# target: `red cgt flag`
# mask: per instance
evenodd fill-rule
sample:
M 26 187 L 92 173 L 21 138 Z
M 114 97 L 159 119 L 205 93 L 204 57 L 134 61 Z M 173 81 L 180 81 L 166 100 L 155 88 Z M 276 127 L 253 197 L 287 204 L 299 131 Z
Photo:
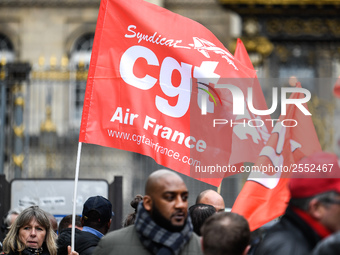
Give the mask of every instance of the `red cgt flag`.
M 198 167 L 204 165 L 228 164 L 231 152 L 231 138 L 232 129 L 226 125 L 213 128 L 213 118 L 233 118 L 230 94 L 217 91 L 215 97 L 219 99 L 215 104 L 209 101 L 209 114 L 202 115 L 202 103 L 199 96 L 202 91 L 209 93 L 213 88 L 210 84 L 214 84 L 227 74 L 229 78 L 254 78 L 255 72 L 246 68 L 236 60 L 215 36 L 200 24 L 155 5 L 139 0 L 102 0 L 100 7 L 87 82 L 80 131 L 79 142 L 96 144 L 139 153 L 152 157 L 157 163 L 191 177 Z M 208 176 L 198 174 L 194 177 L 218 187 L 225 173 Z M 241 90 L 246 94 L 248 85 L 240 85 Z M 210 90 L 203 87 L 210 85 Z
M 247 114 L 241 116 L 237 116 L 236 120 L 240 123 L 244 120 L 248 121 L 251 120 L 256 120 L 258 121 L 262 120 L 263 126 L 254 128 L 240 124 L 233 126 L 232 149 L 232 153 L 230 159 L 230 165 L 239 164 L 245 162 L 250 162 L 255 163 L 260 152 L 269 138 L 272 127 L 270 120 L 271 119 L 270 115 L 256 115 L 250 111 L 247 104 Z M 255 77 L 253 80 L 253 105 L 255 109 L 262 110 L 268 110 L 268 109 L 259 80 Z M 255 70 L 250 59 L 247 51 L 241 39 L 238 38 L 235 50 L 234 57 L 244 65 L 251 70 Z
M 319 143 L 311 117 L 303 113 L 294 105 L 292 104 L 287 107 L 287 115 L 281 116 L 272 131 L 272 133 L 266 145 L 262 150 L 258 159 L 254 165 L 264 172 L 259 174 L 253 173 L 250 174 L 243 188 L 237 198 L 231 210 L 242 215 L 249 221 L 251 231 L 252 231 L 283 214 L 287 206 L 290 197 L 287 185 L 289 181 L 290 172 L 298 170 L 296 163 L 303 157 L 322 150 Z M 295 99 L 304 97 L 302 93 L 292 93 L 289 99 Z M 283 170 L 271 175 L 263 173 L 275 168 Z M 293 127 L 284 127 L 281 122 L 285 122 L 287 126 Z M 296 87 L 301 88 L 299 82 Z M 306 109 L 307 105 L 303 104 Z

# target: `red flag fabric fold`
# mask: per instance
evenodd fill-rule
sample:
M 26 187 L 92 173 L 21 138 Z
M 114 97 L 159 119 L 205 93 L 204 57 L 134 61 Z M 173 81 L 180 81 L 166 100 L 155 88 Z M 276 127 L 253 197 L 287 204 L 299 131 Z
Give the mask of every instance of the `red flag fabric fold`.
M 247 218 L 252 231 L 256 229 L 283 214 L 287 206 L 290 196 L 287 186 L 291 172 L 298 169 L 296 163 L 302 158 L 318 151 L 322 150 L 310 115 L 306 115 L 293 104 L 287 106 L 287 115 L 281 115 L 274 127 L 271 135 L 266 145 L 262 150 L 254 166 L 263 173 L 251 173 L 232 207 L 232 211 L 240 214 Z M 289 99 L 303 98 L 303 93 L 293 92 Z M 302 87 L 298 82 L 297 87 Z M 303 104 L 307 110 L 307 104 Z M 285 127 L 281 124 L 285 121 Z
M 252 63 L 248 53 L 241 39 L 239 38 L 238 37 L 236 44 L 236 46 L 234 54 L 235 59 L 239 60 L 242 64 L 249 68 L 249 69 L 254 70 L 254 67 Z
M 340 98 L 340 76 L 339 76 L 333 88 L 333 92 L 336 97 Z

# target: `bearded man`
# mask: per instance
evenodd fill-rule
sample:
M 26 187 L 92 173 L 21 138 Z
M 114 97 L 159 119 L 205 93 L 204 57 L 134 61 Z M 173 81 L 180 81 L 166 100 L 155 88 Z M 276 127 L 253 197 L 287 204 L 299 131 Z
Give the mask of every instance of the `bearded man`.
M 129 255 L 160 254 L 164 255 L 171 254 L 202 254 L 199 237 L 193 232 L 193 228 L 190 217 L 188 214 L 188 190 L 182 178 L 177 174 L 168 170 L 159 170 L 152 173 L 147 180 L 145 187 L 145 194 L 137 209 L 137 214 L 135 224 L 130 226 L 110 233 L 102 238 L 93 254 L 96 255 L 106 255 L 125 254 Z

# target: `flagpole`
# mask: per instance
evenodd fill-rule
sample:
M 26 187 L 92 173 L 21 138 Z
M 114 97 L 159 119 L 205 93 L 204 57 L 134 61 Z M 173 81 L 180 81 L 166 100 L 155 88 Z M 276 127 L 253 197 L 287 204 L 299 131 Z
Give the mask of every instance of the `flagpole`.
M 71 251 L 74 251 L 75 247 L 75 226 L 76 206 L 77 190 L 79 175 L 79 169 L 81 152 L 82 144 L 80 141 L 78 144 L 77 160 L 76 165 L 75 175 L 74 188 L 73 207 L 72 218 L 72 222 L 71 241 Z
M 222 182 L 221 182 L 217 189 L 217 193 L 220 194 L 221 194 L 221 190 Z

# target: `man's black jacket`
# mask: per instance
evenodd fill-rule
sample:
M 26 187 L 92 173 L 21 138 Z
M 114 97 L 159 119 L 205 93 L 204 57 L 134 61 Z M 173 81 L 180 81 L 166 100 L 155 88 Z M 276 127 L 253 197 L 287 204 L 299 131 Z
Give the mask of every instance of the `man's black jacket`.
M 268 230 L 264 238 L 257 248 L 254 255 L 310 255 L 312 250 L 321 239 L 321 237 L 303 220 L 289 207 L 288 207 L 282 219 Z
M 101 239 L 97 236 L 93 234 L 88 232 L 82 231 L 76 228 L 75 231 L 75 249 L 73 249 L 79 253 L 79 255 L 90 255 L 92 254 L 94 249 L 97 245 L 100 240 Z M 58 250 L 57 255 L 67 255 L 67 246 L 72 244 L 71 243 L 71 228 L 69 228 L 62 231 L 61 232 L 58 237 L 57 242 Z

